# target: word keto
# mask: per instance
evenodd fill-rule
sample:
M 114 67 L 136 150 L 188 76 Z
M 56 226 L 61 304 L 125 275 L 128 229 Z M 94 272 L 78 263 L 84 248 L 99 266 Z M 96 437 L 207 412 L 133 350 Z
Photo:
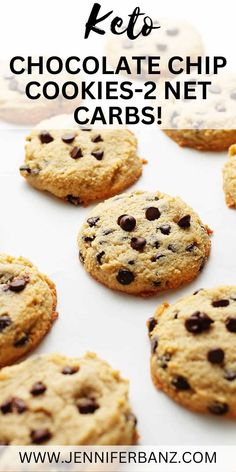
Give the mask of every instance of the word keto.
M 128 15 L 130 18 L 127 26 L 123 30 L 119 29 L 123 26 L 123 19 L 117 16 L 111 21 L 110 26 L 110 30 L 113 34 L 118 35 L 122 34 L 127 33 L 128 38 L 134 40 L 140 35 L 147 36 L 155 29 L 159 29 L 161 26 L 154 26 L 152 19 L 148 16 L 143 17 L 143 24 L 141 30 L 135 34 L 134 29 L 138 19 L 146 13 L 140 13 L 140 8 L 136 7 L 130 15 Z M 101 23 L 113 13 L 113 9 L 99 18 L 98 17 L 99 12 L 101 8 L 101 4 L 95 3 L 92 8 L 91 12 L 85 27 L 85 33 L 84 38 L 87 39 L 91 31 L 101 35 L 105 35 L 105 31 L 100 28 L 98 28 L 97 24 Z
M 161 75 L 160 56 L 143 56 L 133 56 L 129 60 L 124 56 L 120 56 L 114 69 L 111 69 L 108 64 L 108 60 L 106 56 L 99 58 L 92 56 L 88 56 L 82 59 L 77 56 L 71 56 L 65 59 L 58 56 L 53 56 L 46 58 L 39 55 L 37 59 L 30 56 L 26 57 L 20 56 L 16 56 L 11 59 L 9 64 L 11 72 L 16 75 L 27 74 L 37 74 L 41 75 L 46 74 L 56 75 L 65 72 L 72 75 L 76 75 L 82 73 L 89 75 L 93 75 L 100 72 L 104 75 L 117 75 L 124 72 L 131 76 L 133 72 L 137 75 Z M 176 75 L 183 73 L 189 74 L 193 73 L 198 74 L 218 74 L 220 69 L 225 67 L 227 63 L 226 57 L 220 56 L 199 56 L 193 61 L 189 55 L 185 57 L 177 56 L 172 56 L 168 62 L 168 69 L 171 74 Z

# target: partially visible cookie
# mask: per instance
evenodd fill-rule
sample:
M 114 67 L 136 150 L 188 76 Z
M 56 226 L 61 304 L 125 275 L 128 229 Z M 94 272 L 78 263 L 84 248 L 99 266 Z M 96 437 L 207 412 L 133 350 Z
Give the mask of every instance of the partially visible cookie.
M 150 319 L 148 323 L 151 345 L 151 372 L 155 385 L 166 393 L 177 402 L 194 411 L 236 418 L 236 286 L 223 286 L 211 289 L 201 290 L 192 295 L 184 297 L 172 305 L 165 303 L 158 307 L 154 317 Z
M 128 382 L 121 377 L 118 371 L 112 370 L 108 363 L 100 359 L 94 353 L 89 353 L 82 358 L 70 358 L 59 355 L 41 356 L 23 362 L 16 366 L 4 368 L 0 373 L 0 444 L 19 445 L 41 444 L 50 445 L 124 445 L 135 444 L 137 440 L 136 419 L 132 412 L 128 399 Z
M 122 55 L 127 60 L 133 77 L 145 80 L 157 80 L 170 76 L 168 62 L 171 57 L 176 55 L 185 58 L 189 55 L 193 61 L 199 56 L 203 54 L 204 49 L 200 35 L 196 29 L 188 22 L 169 18 L 169 19 L 164 18 L 155 22 L 155 26 L 160 26 L 160 28 L 155 30 L 148 36 L 141 35 L 132 40 L 123 37 L 123 35 L 117 36 L 112 35 L 108 38 L 106 46 L 106 54 L 111 65 L 116 68 Z M 155 65 L 159 63 L 159 67 L 155 66 L 153 71 L 160 70 L 160 74 L 148 73 L 148 56 L 160 57 L 160 60 L 155 59 Z M 142 67 L 142 74 L 137 74 L 137 62 L 131 58 L 135 56 L 147 58 L 141 61 Z M 184 68 L 185 63 L 184 58 L 182 64 Z
M 171 197 L 160 192 L 134 192 L 109 199 L 95 207 L 89 215 L 79 235 L 80 259 L 86 269 L 94 278 L 110 288 L 128 293 L 142 295 L 151 295 L 157 292 L 177 287 L 194 279 L 202 269 L 209 255 L 210 249 L 209 229 L 204 226 L 196 213 L 179 198 Z
M 236 145 L 232 145 L 229 150 L 229 157 L 223 168 L 223 173 L 224 189 L 226 202 L 229 207 L 236 208 Z
M 223 151 L 236 142 L 236 75 L 228 75 L 199 76 L 182 76 L 170 83 L 174 90 L 178 90 L 178 82 L 180 82 L 181 98 L 176 100 L 173 95 L 163 102 L 165 113 L 162 123 L 162 129 L 167 135 L 181 146 L 188 147 L 203 151 Z M 203 100 L 203 87 L 198 84 L 195 92 L 195 85 L 191 87 L 194 90 L 189 93 L 190 97 L 196 96 L 196 99 L 186 99 L 184 93 L 184 81 L 197 82 L 212 82 L 207 88 L 207 98 Z
M 65 99 L 60 92 L 59 96 L 54 99 L 47 99 L 43 96 L 42 91 L 44 84 L 52 81 L 52 76 L 46 72 L 42 75 L 36 74 L 28 75 L 27 72 L 21 75 L 12 74 L 7 64 L 1 62 L 0 67 L 0 119 L 12 123 L 24 125 L 33 125 L 38 123 L 44 119 L 62 113 L 72 113 L 79 104 L 81 99 Z M 76 81 L 69 73 L 62 73 L 53 76 L 53 81 L 61 88 L 64 82 Z M 39 82 L 40 86 L 33 85 L 30 89 L 30 93 L 34 96 L 41 94 L 36 100 L 28 98 L 25 92 L 27 84 L 32 81 Z M 67 85 L 67 94 L 73 96 L 75 90 L 71 85 Z M 48 87 L 47 91 L 50 96 L 56 92 L 52 86 Z M 78 78 L 75 78 L 78 85 Z
M 55 311 L 56 305 L 56 291 L 55 286 L 51 280 L 46 276 L 38 272 L 37 268 L 27 260 L 21 257 L 15 258 L 4 254 L 0 254 L 0 367 L 10 364 L 16 361 L 36 347 L 51 327 L 53 322 L 58 315 Z
M 81 204 L 85 205 L 93 201 L 106 198 L 120 192 L 135 182 L 140 176 L 142 172 L 142 161 L 137 155 L 137 141 L 135 135 L 127 129 L 115 129 L 93 130 L 86 128 L 81 128 L 77 126 L 72 129 L 49 129 L 45 130 L 35 129 L 27 138 L 25 163 L 20 168 L 21 175 L 33 186 L 40 190 L 45 190 L 76 205 Z

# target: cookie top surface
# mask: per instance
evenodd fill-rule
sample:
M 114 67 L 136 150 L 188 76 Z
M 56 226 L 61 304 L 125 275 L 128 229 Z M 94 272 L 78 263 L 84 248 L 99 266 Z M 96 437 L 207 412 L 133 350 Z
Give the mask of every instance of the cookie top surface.
M 160 28 L 152 31 L 151 35 L 144 37 L 142 34 L 133 41 L 123 35 L 118 37 L 110 36 L 107 41 L 106 48 L 107 55 L 111 64 L 116 66 L 119 60 L 120 56 L 125 56 L 129 63 L 133 72 L 132 56 L 161 56 L 159 60 L 161 75 L 150 75 L 149 77 L 154 80 L 154 78 L 169 75 L 168 68 L 168 62 L 171 57 L 175 55 L 184 57 L 189 55 L 193 58 L 203 53 L 203 47 L 200 35 L 192 25 L 187 22 L 169 19 L 162 19 L 158 22 L 155 22 L 155 26 L 160 25 Z M 144 74 L 136 76 L 142 79 L 148 78 L 148 70 L 147 63 L 143 63 L 142 69 Z
M 142 163 L 137 154 L 137 141 L 133 133 L 126 129 L 115 129 L 93 130 L 75 127 L 71 129 L 34 129 L 27 139 L 25 163 L 21 168 L 21 174 L 34 186 L 42 190 L 47 190 L 57 196 L 68 200 L 72 203 L 85 203 L 113 195 L 129 186 L 142 174 Z
M 184 75 L 182 74 L 171 82 L 171 87 L 176 91 L 180 90 L 181 99 L 176 99 L 173 93 L 169 93 L 168 99 L 164 100 L 164 88 L 161 89 L 160 100 L 165 109 L 165 115 L 162 121 L 162 128 L 167 129 L 180 130 L 190 129 L 197 134 L 197 131 L 202 129 L 217 130 L 232 130 L 236 128 L 236 75 L 230 74 L 208 75 L 196 75 L 198 74 Z M 200 82 L 212 82 L 207 87 L 206 99 L 203 98 L 203 87 Z M 189 85 L 189 92 L 185 92 L 184 82 L 192 82 L 198 85 Z M 197 97 L 192 100 L 191 97 Z M 180 87 L 177 83 L 180 82 Z
M 236 206 L 236 145 L 232 145 L 229 150 L 229 157 L 224 166 L 223 169 L 224 188 L 226 199 L 226 203 L 227 203 L 229 207 L 231 207 L 235 208 Z
M 164 304 L 158 308 L 154 318 L 148 321 L 152 348 L 151 367 L 153 379 L 157 386 L 181 404 L 193 410 L 201 412 L 209 412 L 216 415 L 236 416 L 236 286 L 224 286 L 211 289 L 201 290 L 190 296 L 182 298 L 172 305 Z
M 210 250 L 210 242 L 208 233 L 195 212 L 179 198 L 172 197 L 160 192 L 135 192 L 128 194 L 123 194 L 108 200 L 95 207 L 84 224 L 79 236 L 80 258 L 88 272 L 92 274 L 94 278 L 111 288 L 135 294 L 150 295 L 155 292 L 178 286 L 193 279 L 199 273 L 205 262 Z
M 0 366 L 2 367 L 15 361 L 24 355 L 38 344 L 51 326 L 52 322 L 55 318 L 56 293 L 54 284 L 45 276 L 39 273 L 37 269 L 30 262 L 23 258 L 15 258 L 0 253 L 0 359 Z
M 90 444 L 133 444 L 136 439 L 136 422 L 128 401 L 128 388 L 127 381 L 123 380 L 118 372 L 113 370 L 106 362 L 101 360 L 92 352 L 81 358 L 69 358 L 58 355 L 43 356 L 30 359 L 16 366 L 5 368 L 0 372 L 0 421 L 1 425 L 0 438 L 0 443 L 5 444 L 85 445 Z

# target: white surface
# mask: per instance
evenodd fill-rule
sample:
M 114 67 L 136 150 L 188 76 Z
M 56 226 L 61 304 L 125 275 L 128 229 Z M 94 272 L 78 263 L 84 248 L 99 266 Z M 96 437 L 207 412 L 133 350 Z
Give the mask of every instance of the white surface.
M 227 154 L 210 154 L 181 149 L 158 130 L 141 129 L 139 135 L 139 154 L 149 160 L 139 181 L 133 188 L 154 190 L 159 189 L 173 195 L 179 195 L 191 205 L 214 231 L 212 239 L 212 254 L 207 265 L 196 281 L 180 290 L 149 299 L 143 299 L 114 292 L 95 282 L 85 271 L 79 262 L 76 241 L 77 233 L 90 208 L 75 207 L 31 188 L 18 173 L 18 167 L 23 161 L 25 131 L 1 130 L 0 135 L 0 189 L 1 217 L 0 226 L 1 252 L 27 257 L 55 281 L 58 291 L 58 310 L 60 315 L 49 334 L 38 349 L 37 353 L 59 352 L 69 355 L 81 355 L 88 350 L 95 351 L 130 379 L 131 401 L 139 422 L 140 439 L 142 444 L 235 444 L 236 436 L 235 422 L 227 420 L 193 414 L 177 405 L 155 389 L 149 376 L 149 342 L 145 324 L 148 317 L 152 315 L 158 303 L 168 299 L 171 303 L 181 296 L 202 287 L 211 287 L 218 284 L 235 284 L 235 269 L 236 255 L 235 250 L 236 212 L 226 208 L 222 187 L 221 169 Z

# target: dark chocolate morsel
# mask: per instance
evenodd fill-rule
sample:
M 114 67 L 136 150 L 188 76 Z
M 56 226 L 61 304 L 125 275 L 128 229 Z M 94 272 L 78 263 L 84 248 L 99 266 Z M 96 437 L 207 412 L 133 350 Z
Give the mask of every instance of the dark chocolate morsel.
M 73 159 L 77 159 L 83 157 L 82 151 L 80 147 L 76 146 L 74 147 L 73 148 L 70 153 L 70 155 Z
M 171 230 L 171 226 L 167 224 L 163 224 L 159 229 L 160 229 L 161 233 L 165 235 L 169 235 Z
M 13 292 L 17 293 L 23 291 L 29 281 L 29 278 L 27 277 L 15 277 L 8 285 L 8 289 Z
M 129 215 L 124 215 L 120 218 L 118 218 L 120 227 L 125 231 L 131 232 L 129 231 L 131 231 L 135 228 L 136 224 L 136 220 L 133 216 Z
M 0 405 L 0 409 L 3 414 L 14 413 L 21 414 L 28 409 L 25 403 L 21 398 L 16 397 L 12 397 L 8 399 L 4 402 L 4 403 Z
M 232 381 L 236 380 L 236 372 L 234 371 L 229 371 L 231 370 L 227 371 L 226 370 L 224 377 L 226 380 L 231 382 Z
M 97 135 L 93 137 L 92 137 L 91 141 L 95 143 L 102 142 L 103 141 L 103 137 L 102 139 L 101 135 Z
M 98 403 L 93 399 L 87 398 L 79 398 L 77 402 L 77 407 L 80 413 L 83 414 L 93 414 L 99 407 Z
M 158 346 L 158 338 L 157 336 L 153 336 L 155 337 L 151 338 L 150 343 L 151 341 L 151 353 L 154 354 Z
M 100 219 L 100 217 L 91 217 L 87 219 L 87 223 L 88 223 L 90 227 L 92 227 L 96 226 L 96 224 Z
M 152 221 L 153 221 L 159 218 L 161 214 L 158 208 L 154 207 L 150 207 L 146 209 L 145 214 L 147 220 Z
M 43 394 L 47 389 L 47 388 L 43 382 L 39 381 L 38 381 L 34 383 L 30 391 L 30 392 L 33 396 L 37 396 Z
M 104 155 L 104 151 L 100 150 L 98 150 L 93 152 L 90 154 L 98 160 L 102 160 L 102 159 Z
M 42 144 L 47 144 L 53 141 L 54 139 L 48 131 L 41 131 L 40 135 L 39 133 L 39 138 Z
M 148 330 L 150 334 L 153 331 L 157 324 L 157 320 L 153 317 L 151 317 L 150 319 L 149 317 L 148 324 Z
M 20 347 L 24 346 L 28 343 L 29 339 L 29 335 L 28 334 L 24 334 L 23 336 L 14 342 L 14 347 Z
M 64 135 L 63 135 L 61 139 L 62 139 L 63 142 L 67 144 L 71 144 L 74 140 L 76 136 L 76 134 L 74 133 L 69 133 Z
M 6 329 L 6 328 L 12 324 L 12 321 L 9 315 L 5 314 L 4 314 L 0 316 L 0 333 Z
M 212 301 L 212 306 L 215 307 L 224 307 L 228 306 L 230 302 L 229 301 L 228 299 L 222 299 L 218 300 Z
M 186 378 L 182 376 L 177 376 L 172 380 L 172 384 L 176 389 L 181 391 L 190 390 L 191 388 Z
M 215 364 L 221 364 L 224 360 L 225 354 L 223 350 L 219 348 L 215 348 L 217 349 L 213 349 L 209 351 L 208 350 L 207 358 L 210 363 Z
M 225 323 L 227 330 L 233 333 L 236 333 L 236 317 L 231 317 L 231 316 L 226 319 Z
M 226 403 L 216 402 L 208 406 L 208 409 L 210 413 L 217 415 L 223 415 L 227 413 L 228 413 L 229 409 L 228 405 Z
M 188 318 L 185 321 L 185 326 L 187 330 L 188 331 L 194 334 L 200 334 L 205 331 L 208 331 L 211 325 L 211 324 L 215 322 L 206 314 L 202 312 L 197 311 Z
M 73 366 L 65 366 L 62 371 L 62 374 L 67 375 L 72 375 L 78 372 L 79 371 L 79 367 Z
M 131 240 L 131 246 L 134 250 L 141 251 L 142 251 L 146 244 L 146 239 L 142 237 L 133 237 Z
M 106 252 L 102 251 L 96 255 L 96 259 L 99 265 L 103 264 L 102 263 L 102 257 L 106 254 L 104 253 Z
M 80 205 L 81 204 L 81 200 L 80 197 L 71 195 L 67 195 L 66 199 L 67 199 L 68 202 L 76 206 Z
M 51 439 L 52 435 L 52 434 L 48 428 L 39 428 L 41 429 L 32 430 L 30 434 L 31 440 L 33 444 L 40 444 L 46 442 Z
M 190 227 L 190 223 L 191 217 L 188 213 L 188 215 L 186 215 L 179 219 L 178 223 L 177 223 L 180 228 L 185 229 Z
M 116 277 L 116 278 L 119 283 L 123 285 L 127 285 L 131 284 L 134 280 L 134 276 L 132 272 L 127 269 L 120 269 Z

